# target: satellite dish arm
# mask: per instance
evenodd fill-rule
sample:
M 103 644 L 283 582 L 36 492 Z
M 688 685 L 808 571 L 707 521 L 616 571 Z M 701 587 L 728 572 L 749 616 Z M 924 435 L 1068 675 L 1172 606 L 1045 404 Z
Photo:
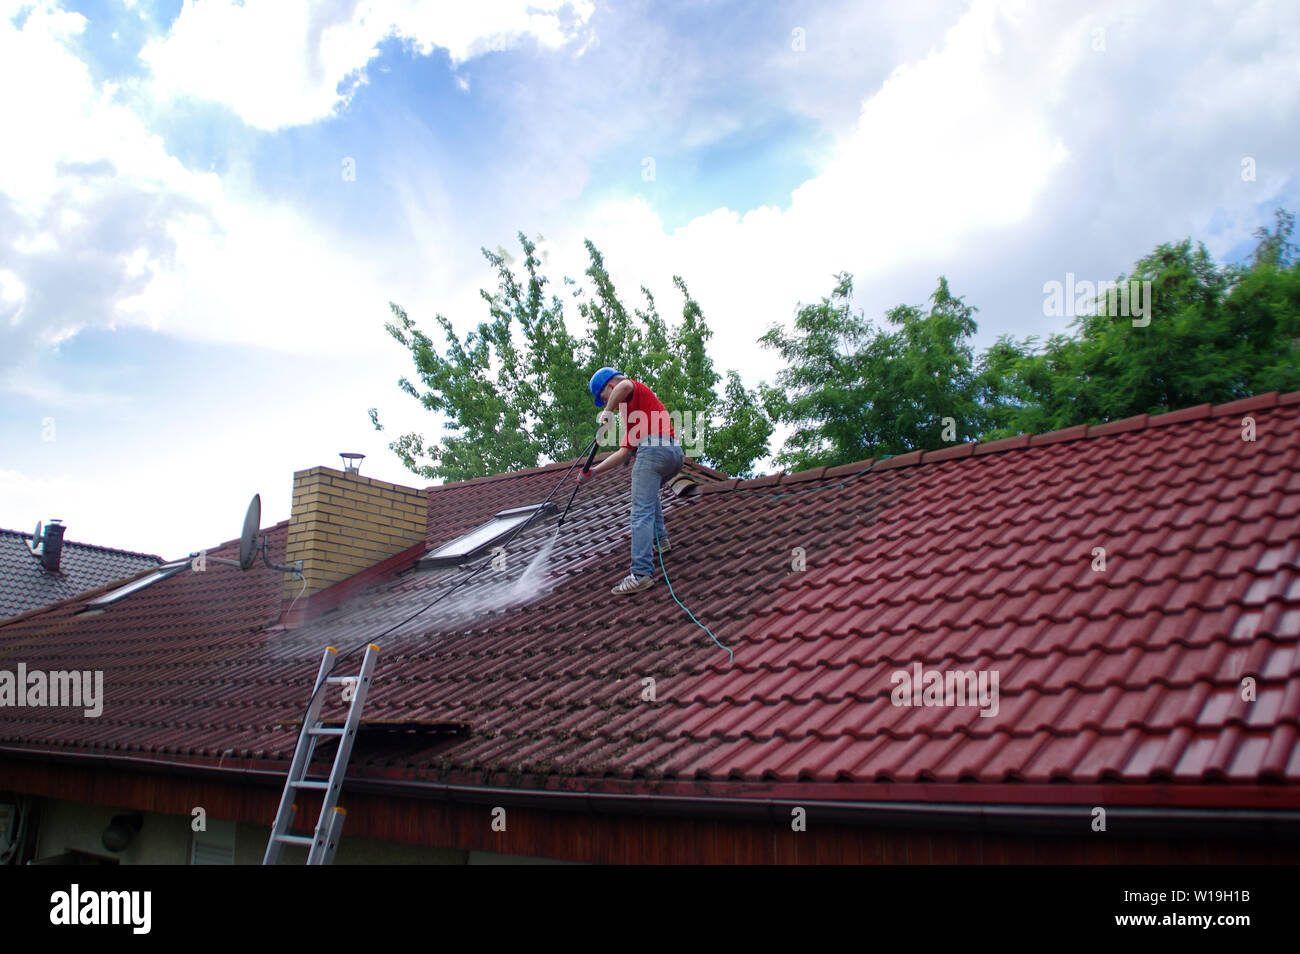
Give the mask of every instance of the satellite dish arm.
M 280 565 L 271 563 L 268 555 L 269 547 L 264 539 L 258 549 L 262 554 L 265 565 L 271 569 L 284 572 L 291 572 L 295 574 L 295 579 L 302 579 L 303 561 L 299 560 L 290 565 Z M 207 556 L 206 560 L 211 563 L 228 566 L 238 569 L 245 569 L 240 561 Z M 191 557 L 199 555 L 195 553 Z
M 303 560 L 294 561 L 294 565 L 284 565 L 274 564 L 270 561 L 269 554 L 269 544 L 267 536 L 265 534 L 259 547 L 265 564 L 268 568 L 284 572 L 291 572 L 295 573 L 295 579 L 301 579 L 303 566 Z

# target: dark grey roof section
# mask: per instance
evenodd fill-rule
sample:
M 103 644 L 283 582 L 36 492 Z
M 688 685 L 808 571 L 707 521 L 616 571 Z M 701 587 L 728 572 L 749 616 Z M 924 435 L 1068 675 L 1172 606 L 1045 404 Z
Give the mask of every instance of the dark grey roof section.
M 59 572 L 49 572 L 43 568 L 39 559 L 30 553 L 28 547 L 33 534 L 0 529 L 0 620 L 55 603 L 113 582 L 134 576 L 144 570 L 159 566 L 163 561 L 157 556 L 68 541 L 64 540 Z

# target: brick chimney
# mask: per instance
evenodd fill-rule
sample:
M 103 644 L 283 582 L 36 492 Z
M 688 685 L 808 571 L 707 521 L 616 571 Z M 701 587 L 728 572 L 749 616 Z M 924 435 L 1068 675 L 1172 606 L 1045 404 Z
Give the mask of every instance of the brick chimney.
M 321 466 L 295 473 L 286 561 L 303 560 L 303 581 L 286 577 L 284 593 L 286 599 L 305 598 L 371 567 L 425 540 L 428 501 L 423 491 Z
M 42 547 L 42 563 L 46 570 L 59 573 L 61 565 L 61 553 L 63 546 L 63 537 L 65 530 L 61 520 L 57 518 L 51 518 L 44 528 Z

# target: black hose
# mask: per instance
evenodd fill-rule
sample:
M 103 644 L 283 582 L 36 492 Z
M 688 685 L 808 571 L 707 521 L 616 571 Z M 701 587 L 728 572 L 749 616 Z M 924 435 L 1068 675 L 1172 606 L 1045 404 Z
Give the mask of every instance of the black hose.
M 583 469 L 582 473 L 586 473 L 590 470 L 598 449 L 598 439 L 594 439 L 591 443 L 586 463 Z M 557 524 L 557 528 L 562 525 L 573 502 L 579 489 L 580 485 L 574 487 L 569 501 L 566 506 Z
M 339 655 L 331 672 L 342 662 L 353 655 L 363 647 L 376 642 L 417 617 L 468 582 L 493 561 L 483 559 L 475 568 L 434 599 L 402 621 L 394 624 L 375 637 L 369 637 Z M 503 540 L 501 546 L 506 547 L 519 532 L 531 525 L 536 518 L 546 512 L 546 505 L 570 474 L 580 458 L 576 458 L 552 489 L 543 502 L 526 520 L 514 528 Z M 295 746 L 295 751 L 302 735 L 308 728 L 307 716 L 317 695 L 327 682 L 322 680 L 314 689 L 305 707 Z M 599 441 L 593 440 L 585 469 L 590 469 Z

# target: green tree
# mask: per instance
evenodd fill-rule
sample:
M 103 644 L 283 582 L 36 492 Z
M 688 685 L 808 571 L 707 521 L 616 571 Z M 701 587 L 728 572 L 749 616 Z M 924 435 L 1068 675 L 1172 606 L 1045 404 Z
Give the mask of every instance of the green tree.
M 951 418 L 955 440 L 975 436 L 983 420 L 969 339 L 975 333 L 974 308 L 952 295 L 946 280 L 941 277 L 927 309 L 903 304 L 890 310 L 885 317 L 892 330 L 877 329 L 861 315 L 851 312 L 852 276 L 841 272 L 830 297 L 799 310 L 791 335 L 775 325 L 759 339 L 764 346 L 777 349 L 788 366 L 777 375 L 777 387 L 760 387 L 769 417 L 794 428 L 776 462 L 794 469 L 846 463 L 872 457 L 944 445 L 945 418 Z
M 1221 403 L 1255 394 L 1300 389 L 1300 265 L 1295 261 L 1294 216 L 1278 209 L 1273 230 L 1257 229 L 1258 244 L 1247 267 L 1217 265 L 1203 245 L 1187 240 L 1163 244 L 1137 262 L 1131 276 L 1120 276 L 1119 282 L 1150 282 L 1150 314 L 1139 319 L 1112 311 L 1100 296 L 1093 311 L 1074 320 L 1075 335 L 1053 335 L 1040 352 L 1033 337 L 1021 342 L 1005 335 L 980 358 L 980 396 L 988 421 L 985 440 L 1119 419 L 1143 413 L 1160 413 L 1204 403 Z
M 645 310 L 637 309 L 635 314 L 645 327 L 639 359 L 639 372 L 647 380 L 654 381 L 656 393 L 674 399 L 686 392 L 685 377 L 680 362 L 676 360 L 669 338 L 669 331 L 666 324 L 659 314 L 653 293 L 643 285 L 641 291 L 646 300 Z
M 407 468 L 428 479 L 458 480 L 521 469 L 577 456 L 595 433 L 595 411 L 587 387 L 591 372 L 602 366 L 615 366 L 633 378 L 649 380 L 669 410 L 712 411 L 719 402 L 713 387 L 719 379 L 706 348 L 711 332 L 680 275 L 673 280 L 685 299 L 682 324 L 670 329 L 660 317 L 653 296 L 645 288 L 646 308 L 629 313 L 621 301 L 599 250 L 588 240 L 590 298 L 578 287 L 573 294 L 589 331 L 579 339 L 568 333 L 562 299 L 553 293 L 548 300 L 535 244 L 520 233 L 523 272 L 517 279 L 505 249 L 481 251 L 498 275 L 495 292 L 482 291 L 491 318 L 460 339 L 449 321 L 439 313 L 435 319 L 447 344 L 443 353 L 394 302 L 389 304 L 396 319 L 385 326 L 390 335 L 410 351 L 422 389 L 403 376 L 398 387 L 445 418 L 445 434 L 434 442 L 417 433 L 404 434 L 389 445 Z M 729 429 L 723 439 L 706 431 L 704 460 L 748 468 L 766 450 L 762 425 L 746 413 L 744 427 Z M 383 430 L 376 408 L 368 411 L 376 429 Z M 735 398 L 744 411 L 743 388 Z
M 1259 240 L 1250 269 L 1239 275 L 1223 306 L 1225 322 L 1230 331 L 1222 345 L 1229 353 L 1237 375 L 1245 384 L 1239 389 L 1247 394 L 1300 391 L 1300 262 L 1297 258 L 1297 246 L 1290 241 L 1295 229 L 1295 216 L 1279 208 L 1275 214 L 1275 228 L 1273 233 L 1262 227 L 1254 233 Z
M 545 302 L 545 277 L 539 274 L 534 244 L 520 233 L 527 283 L 519 284 L 503 251 L 482 253 L 498 272 L 497 291 L 481 293 L 492 317 L 460 340 L 450 322 L 440 314 L 435 318 L 447 343 L 445 357 L 397 304 L 389 304 L 397 321 L 385 325 L 388 333 L 410 350 L 424 390 L 420 391 L 404 376 L 398 386 L 429 410 L 442 412 L 447 418 L 446 434 L 440 442 L 428 443 L 420 434 L 407 433 L 389 445 L 409 469 L 427 478 L 455 480 L 535 466 L 540 458 L 558 459 L 575 456 L 583 438 L 581 403 L 587 385 L 576 342 L 568 333 L 563 318 L 563 302 L 556 296 Z M 381 430 L 375 408 L 370 410 L 371 421 Z
M 718 454 L 711 462 L 716 469 L 733 476 L 746 478 L 754 476 L 754 462 L 766 455 L 768 442 L 773 430 L 772 424 L 763 412 L 759 392 L 745 389 L 736 370 L 729 370 L 721 414 L 721 423 L 711 435 L 711 446 L 718 449 Z
M 591 262 L 585 272 L 591 282 L 594 293 L 593 299 L 580 303 L 579 312 L 588 322 L 591 328 L 591 348 L 590 359 L 595 367 L 608 366 L 618 368 L 636 379 L 645 374 L 644 360 L 646 351 L 640 330 L 631 320 L 617 294 L 614 284 L 605 267 L 603 257 L 592 241 L 586 239 L 585 244 Z
M 980 440 L 993 440 L 1025 433 L 1041 433 L 1063 427 L 1058 421 L 1074 418 L 1086 404 L 1082 380 L 1077 375 L 1079 342 L 1062 333 L 1050 337 L 1040 352 L 1036 335 L 1019 342 L 1011 335 L 1003 335 L 983 353 L 977 363 L 976 388 L 984 422 Z
M 1296 261 L 1296 255 L 1300 248 L 1290 241 L 1295 229 L 1295 215 L 1279 207 L 1275 212 L 1275 227 L 1271 233 L 1265 225 L 1256 229 L 1254 235 L 1259 240 L 1252 257 L 1253 268 L 1268 267 L 1280 270 L 1289 269 Z
M 718 464 L 724 458 L 736 463 L 739 452 L 748 444 L 720 448 L 715 440 L 716 426 L 714 419 L 718 403 L 715 387 L 720 379 L 707 352 L 707 342 L 713 335 L 705 323 L 700 307 L 690 294 L 685 282 L 680 276 L 673 276 L 674 284 L 683 296 L 682 322 L 671 332 L 670 347 L 674 360 L 671 365 L 679 371 L 672 376 L 672 386 L 667 392 L 674 403 L 664 405 L 670 409 L 680 409 L 683 415 L 683 426 L 690 431 L 683 435 L 683 442 L 702 443 L 706 458 Z

